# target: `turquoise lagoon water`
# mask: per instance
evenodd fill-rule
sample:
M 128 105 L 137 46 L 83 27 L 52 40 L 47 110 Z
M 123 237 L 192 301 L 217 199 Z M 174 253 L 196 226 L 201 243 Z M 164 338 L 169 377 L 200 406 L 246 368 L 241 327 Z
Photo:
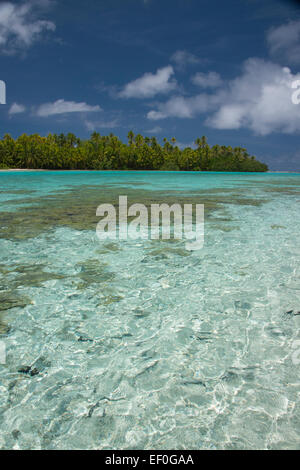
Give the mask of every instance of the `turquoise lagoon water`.
M 0 449 L 300 449 L 300 306 L 300 220 L 299 216 L 300 174 L 279 174 L 136 172 L 0 172 L 0 341 L 6 345 L 6 364 L 0 364 Z M 90 220 L 84 225 L 84 212 L 96 208 L 97 196 L 126 194 L 126 189 L 138 199 L 163 194 L 183 198 L 188 197 L 211 206 L 205 217 L 205 243 L 202 250 L 187 252 L 184 241 L 129 240 L 125 241 L 99 241 Z M 74 222 L 73 204 L 79 209 Z M 49 200 L 54 202 L 48 211 L 45 206 Z M 44 217 L 39 219 L 39 207 Z

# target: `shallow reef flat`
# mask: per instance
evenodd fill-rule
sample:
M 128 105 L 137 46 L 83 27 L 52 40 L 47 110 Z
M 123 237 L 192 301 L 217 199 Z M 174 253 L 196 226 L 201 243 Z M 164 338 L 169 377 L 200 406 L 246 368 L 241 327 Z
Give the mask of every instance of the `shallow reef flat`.
M 204 204 L 206 216 L 212 218 L 214 211 L 224 209 L 229 205 L 257 206 L 266 202 L 266 198 L 250 198 L 245 191 L 221 191 L 213 189 L 193 191 L 190 195 L 184 191 L 178 191 L 174 190 L 164 191 L 126 188 L 106 186 L 96 187 L 87 185 L 41 197 L 23 198 L 7 202 L 15 206 L 15 210 L 9 212 L 4 210 L 0 212 L 0 238 L 20 240 L 37 236 L 42 233 L 60 226 L 68 227 L 78 230 L 91 230 L 95 228 L 99 219 L 96 215 L 97 205 L 108 203 L 114 204 L 118 210 L 119 195 L 122 195 L 125 191 L 128 198 L 128 205 L 136 203 L 144 204 L 150 213 L 151 204 L 165 203 L 170 204 Z
M 299 203 L 300 175 L 199 175 L 123 174 L 60 174 L 44 172 L 32 174 L 28 172 L 14 179 L 15 191 L 27 189 L 31 194 L 13 194 L 12 179 L 1 175 L 0 214 L 0 342 L 6 346 L 6 362 L 0 366 L 0 449 L 299 449 L 300 404 L 299 399 L 300 292 Z M 185 240 L 98 240 L 95 231 L 97 222 L 96 209 L 99 204 L 118 202 L 118 196 L 128 194 L 128 203 L 139 202 L 149 207 L 153 203 L 205 203 L 205 244 L 200 251 L 186 251 Z

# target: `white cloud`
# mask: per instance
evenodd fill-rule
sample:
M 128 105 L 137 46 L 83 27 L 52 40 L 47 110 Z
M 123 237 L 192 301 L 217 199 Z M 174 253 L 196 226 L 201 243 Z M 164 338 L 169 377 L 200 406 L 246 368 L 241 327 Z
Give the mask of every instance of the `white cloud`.
M 241 75 L 230 81 L 221 88 L 216 90 L 212 94 L 204 93 L 189 97 L 183 96 L 172 97 L 166 102 L 158 104 L 156 110 L 152 110 L 147 114 L 148 119 L 157 120 L 170 117 L 185 118 L 192 118 L 200 114 L 207 113 L 206 124 L 211 127 L 219 129 L 234 129 L 247 128 L 260 135 L 266 135 L 273 132 L 292 133 L 300 132 L 300 106 L 292 103 L 292 94 L 295 90 L 291 88 L 292 82 L 300 78 L 300 74 L 293 74 L 289 68 L 254 58 L 248 60 L 244 63 Z
M 267 35 L 267 40 L 270 50 L 271 55 L 275 57 L 283 59 L 287 64 L 300 64 L 300 20 L 296 21 L 292 21 L 286 24 L 280 26 L 276 28 L 272 28 Z
M 219 74 L 215 72 L 211 71 L 213 72 L 203 73 L 200 72 L 195 74 L 191 79 L 191 80 L 194 84 L 203 88 L 215 88 L 221 86 L 222 82 L 222 80 Z
M 166 67 L 158 69 L 155 74 L 150 73 L 146 73 L 141 77 L 133 81 L 128 83 L 119 94 L 120 97 L 125 98 L 151 98 L 158 94 L 168 93 L 177 88 L 177 81 L 171 78 L 174 73 L 173 66 L 166 66 Z
M 179 96 L 171 97 L 167 102 L 158 104 L 158 110 L 151 110 L 147 115 L 148 119 L 154 120 L 158 120 L 163 119 L 170 117 L 183 118 L 191 118 L 198 114 L 204 113 L 208 111 L 212 108 L 214 101 L 214 97 L 210 95 L 201 94 L 195 96 L 189 97 Z
M 188 65 L 193 65 L 198 64 L 202 62 L 200 58 L 199 58 L 193 54 L 185 50 L 178 50 L 172 55 L 170 60 L 176 64 L 179 68 L 183 68 Z
M 242 75 L 230 82 L 227 90 L 219 95 L 219 109 L 211 116 L 207 119 L 207 124 L 218 129 L 230 129 L 249 128 L 257 134 L 264 135 L 274 132 L 293 133 L 300 131 L 300 106 L 293 104 L 292 99 L 293 89 L 290 87 L 293 81 L 300 78 L 300 74 L 295 75 L 286 67 L 283 68 L 276 64 L 258 59 L 250 59 L 245 62 Z
M 19 114 L 25 112 L 26 109 L 25 106 L 21 105 L 22 104 L 13 103 L 8 111 L 9 115 Z
M 115 120 L 107 121 L 94 121 L 86 120 L 85 123 L 86 128 L 91 132 L 96 130 L 97 129 L 112 129 L 118 127 L 119 127 L 118 121 L 116 118 Z
M 52 21 L 40 20 L 36 18 L 36 12 L 42 7 L 48 6 L 48 2 L 44 0 L 40 4 L 33 0 L 28 0 L 27 2 L 19 4 L 15 4 L 11 2 L 2 2 L 0 5 L 0 52 L 8 54 L 12 54 L 22 49 L 27 48 L 39 39 L 42 33 L 55 30 L 55 25 Z
M 154 127 L 145 131 L 145 133 L 150 134 L 157 134 L 162 132 L 163 131 L 162 127 L 158 126 L 154 126 Z
M 93 106 L 89 105 L 84 102 L 67 101 L 60 99 L 53 103 L 47 103 L 43 104 L 37 109 L 36 114 L 41 117 L 46 117 L 54 115 L 69 113 L 94 112 L 101 111 L 101 109 L 99 105 Z

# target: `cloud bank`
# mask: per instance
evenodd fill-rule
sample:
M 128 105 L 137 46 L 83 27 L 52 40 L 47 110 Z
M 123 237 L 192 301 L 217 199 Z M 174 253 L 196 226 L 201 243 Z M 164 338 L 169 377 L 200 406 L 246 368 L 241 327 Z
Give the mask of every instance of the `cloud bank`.
M 177 118 L 192 118 L 204 113 L 208 113 L 205 123 L 209 126 L 218 129 L 236 129 L 247 128 L 260 135 L 266 135 L 274 132 L 291 133 L 300 132 L 300 105 L 293 104 L 292 99 L 293 88 L 291 88 L 293 81 L 300 79 L 300 74 L 293 74 L 290 69 L 261 59 L 253 58 L 246 61 L 243 65 L 241 75 L 230 81 L 221 88 L 216 89 L 211 93 L 204 93 L 193 96 L 173 96 L 168 101 L 158 104 L 156 110 L 151 110 L 147 115 L 148 119 L 155 120 L 165 119 L 170 117 Z M 206 85 L 206 78 L 202 74 L 199 81 Z

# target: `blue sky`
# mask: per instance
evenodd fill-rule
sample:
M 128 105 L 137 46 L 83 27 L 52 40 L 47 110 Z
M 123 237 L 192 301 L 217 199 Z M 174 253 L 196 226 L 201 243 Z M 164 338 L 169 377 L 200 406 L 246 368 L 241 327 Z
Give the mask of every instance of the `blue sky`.
M 300 78 L 300 2 L 285 0 L 100 0 L 26 0 L 0 2 L 0 79 L 5 81 L 7 89 L 6 104 L 0 105 L 0 122 L 2 134 L 7 132 L 16 137 L 23 133 L 73 132 L 84 138 L 94 130 L 104 134 L 112 132 L 125 141 L 129 129 L 161 139 L 175 137 L 180 146 L 191 145 L 197 136 L 207 135 L 210 145 L 219 144 L 247 147 L 248 151 L 269 164 L 271 169 L 286 170 L 300 169 L 300 106 L 292 102 L 292 83 Z

